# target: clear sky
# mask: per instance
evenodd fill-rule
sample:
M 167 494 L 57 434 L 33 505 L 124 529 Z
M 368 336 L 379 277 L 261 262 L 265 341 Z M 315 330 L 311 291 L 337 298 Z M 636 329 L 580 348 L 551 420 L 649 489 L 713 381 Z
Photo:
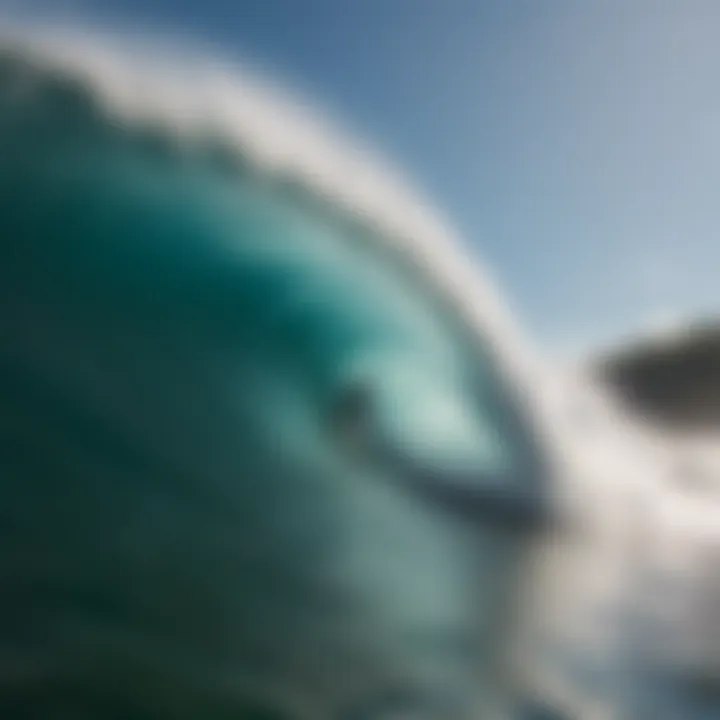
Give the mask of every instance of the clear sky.
M 712 0 L 270 0 L 61 0 L 54 6 L 92 18 L 188 32 L 273 68 L 280 77 L 305 89 L 385 151 L 436 201 L 496 274 L 525 325 L 543 344 L 560 349 L 580 346 L 674 317 L 720 310 L 720 4 Z M 53 9 L 52 0 L 38 4 Z

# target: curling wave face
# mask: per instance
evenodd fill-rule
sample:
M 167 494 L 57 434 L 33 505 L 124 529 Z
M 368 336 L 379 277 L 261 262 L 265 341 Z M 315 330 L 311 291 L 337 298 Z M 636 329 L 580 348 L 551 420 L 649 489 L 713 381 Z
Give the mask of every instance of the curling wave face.
M 0 370 L 3 553 L 0 560 L 5 580 L 0 646 L 13 671 L 0 670 L 0 710 L 3 717 L 200 717 L 383 717 L 397 713 L 448 719 L 482 716 L 500 701 L 502 656 L 511 631 L 517 568 L 543 509 L 544 463 L 513 379 L 518 376 L 489 320 L 482 329 L 473 303 L 465 303 L 461 256 L 425 231 L 413 255 L 413 222 L 401 223 L 328 182 L 317 184 L 253 157 L 251 130 L 244 144 L 202 122 L 188 136 L 172 114 L 123 114 L 119 108 L 132 94 L 132 71 L 115 95 L 107 91 L 108 66 L 86 67 L 80 57 L 39 35 L 34 41 L 12 39 L 0 53 Z

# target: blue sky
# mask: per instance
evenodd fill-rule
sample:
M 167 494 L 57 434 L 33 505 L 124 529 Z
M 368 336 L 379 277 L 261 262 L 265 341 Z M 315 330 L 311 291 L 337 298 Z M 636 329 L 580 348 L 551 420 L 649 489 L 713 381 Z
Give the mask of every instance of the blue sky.
M 711 0 L 255 0 L 62 0 L 39 5 L 92 18 L 186 32 L 259 62 L 315 97 L 390 155 L 445 212 L 499 278 L 516 311 L 533 336 L 552 348 L 575 348 L 652 324 L 720 309 L 720 17 L 720 3 Z

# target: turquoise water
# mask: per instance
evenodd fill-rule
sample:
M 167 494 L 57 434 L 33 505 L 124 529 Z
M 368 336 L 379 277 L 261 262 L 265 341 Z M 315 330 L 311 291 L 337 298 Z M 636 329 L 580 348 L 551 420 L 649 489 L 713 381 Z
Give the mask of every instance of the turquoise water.
M 484 702 L 512 608 L 516 564 L 543 490 L 542 465 L 528 424 L 490 354 L 408 263 L 403 263 L 370 228 L 340 218 L 327 203 L 312 203 L 217 153 L 172 147 L 160 128 L 130 129 L 116 125 L 83 86 L 49 74 L 31 101 L 18 104 L 11 96 L 15 58 L 0 62 L 0 263 L 0 375 L 3 556 L 0 561 L 6 580 L 0 625 L 3 649 L 32 669 L 0 694 L 4 717 L 255 718 L 249 707 L 269 707 L 276 717 L 349 717 L 367 707 L 380 716 L 385 699 L 427 717 L 464 718 Z

